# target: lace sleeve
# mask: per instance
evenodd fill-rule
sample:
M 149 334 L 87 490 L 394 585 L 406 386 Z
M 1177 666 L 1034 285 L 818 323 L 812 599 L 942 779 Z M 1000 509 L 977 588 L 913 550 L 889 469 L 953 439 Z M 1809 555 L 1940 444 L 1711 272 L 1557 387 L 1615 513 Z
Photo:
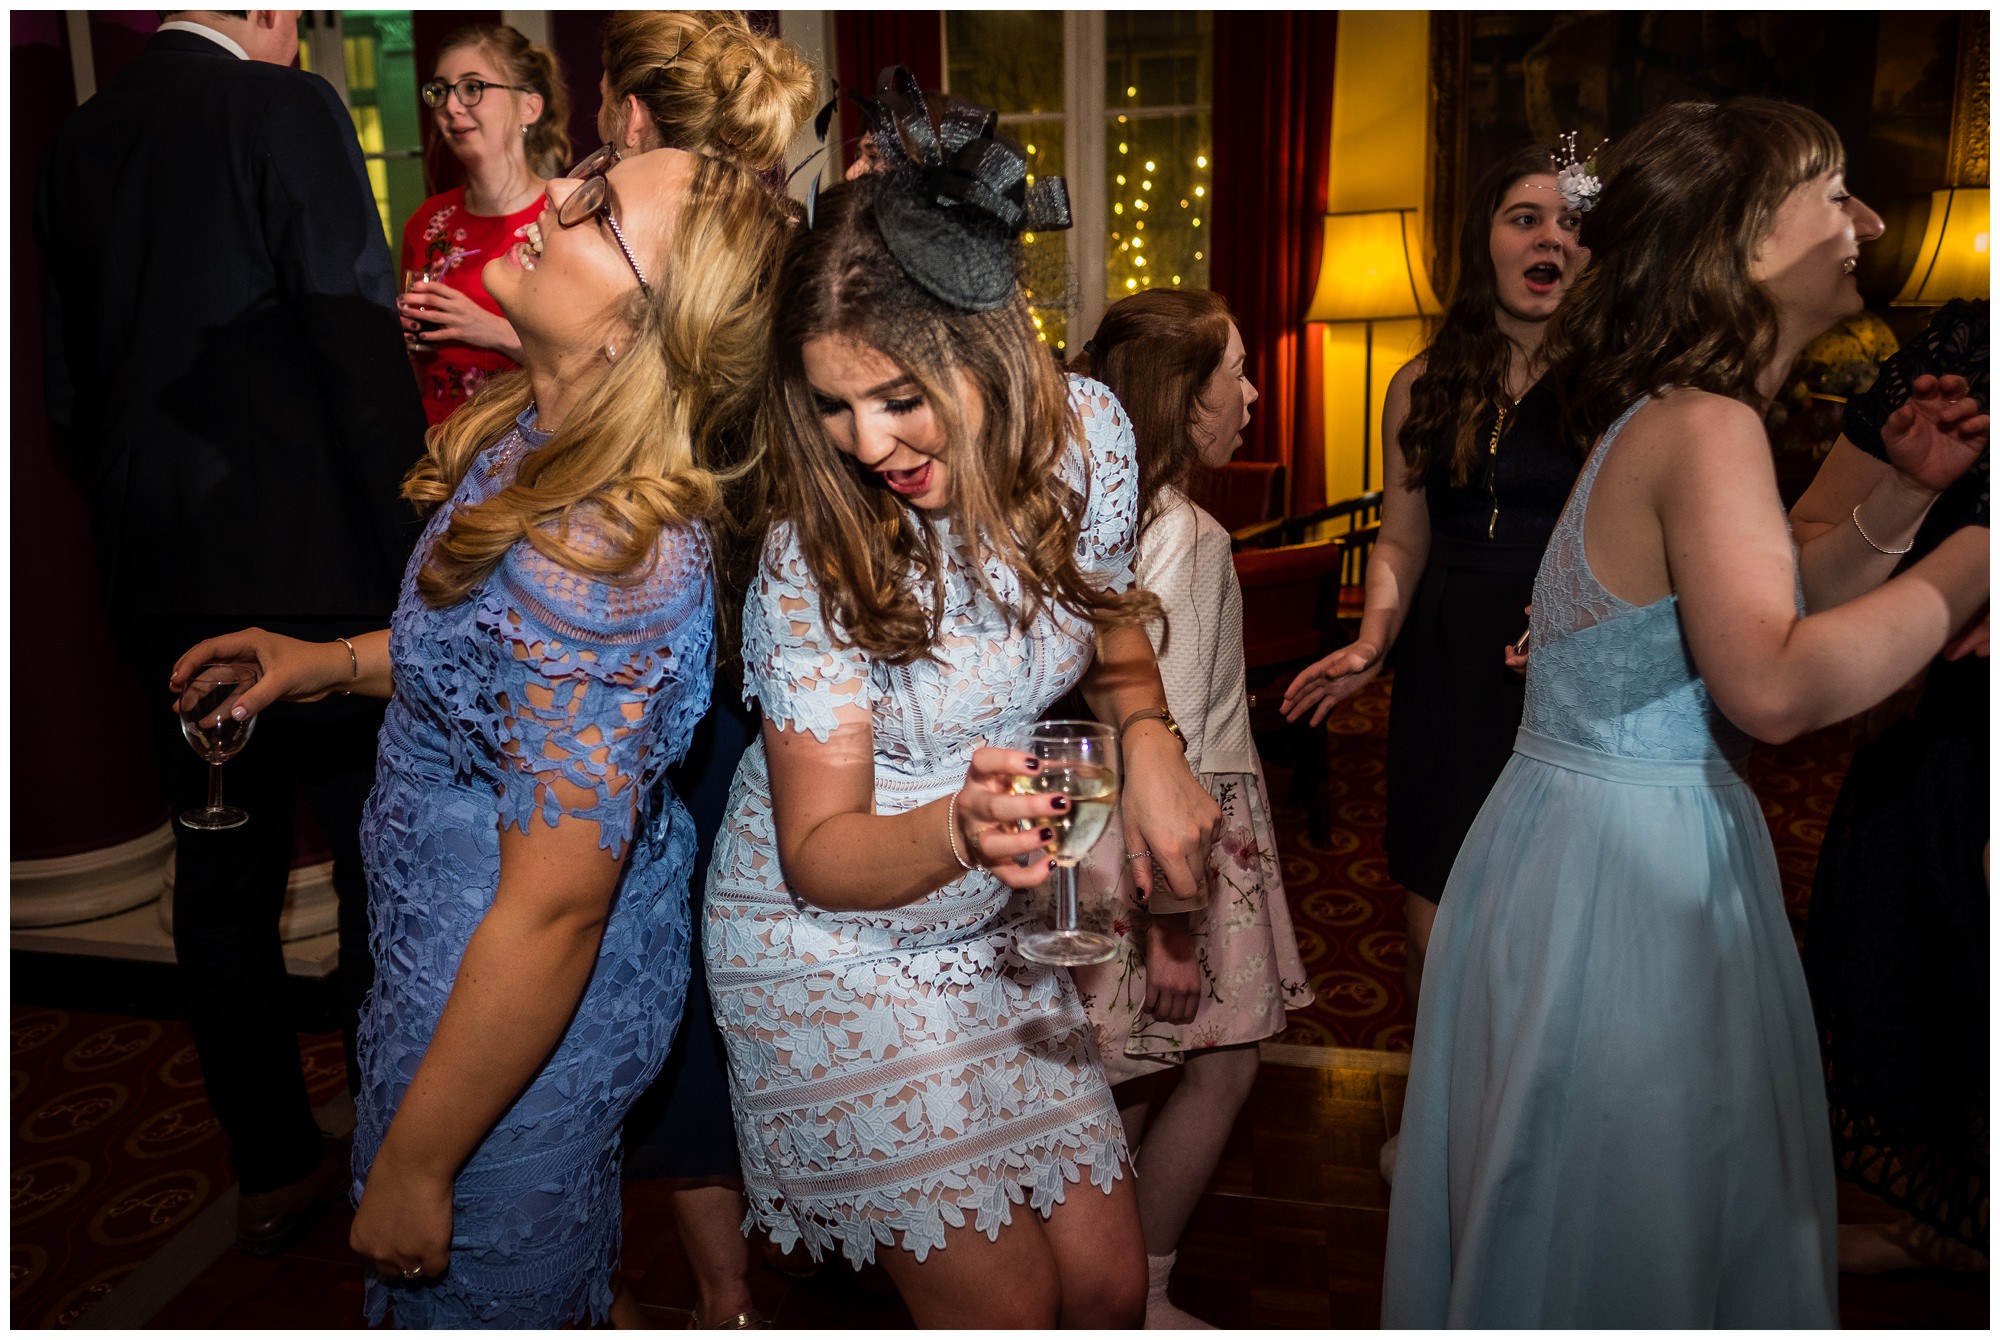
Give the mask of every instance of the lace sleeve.
M 811 731 L 822 744 L 840 723 L 840 708 L 871 709 L 870 664 L 865 651 L 837 645 L 821 606 L 819 591 L 789 523 L 773 527 L 745 602 L 742 633 L 745 701 L 758 700 L 765 719 L 781 728 Z
M 1844 430 L 1851 443 L 1879 459 L 1887 459 L 1880 431 L 1885 420 L 1911 396 L 1911 384 L 1918 376 L 1955 374 L 1967 379 L 1974 399 L 1990 410 L 1988 366 L 1989 345 L 1988 304 L 1984 301 L 1955 300 L 1940 309 L 1917 338 L 1884 361 L 1871 388 L 1847 401 Z
M 640 801 L 684 752 L 694 726 L 707 709 L 712 670 L 712 587 L 705 533 L 691 527 L 663 531 L 648 566 L 634 579 L 619 581 L 582 576 L 560 566 L 524 542 L 510 551 L 481 596 L 477 624 L 497 642 L 492 684 L 479 697 L 492 706 L 488 744 L 498 764 L 500 821 L 526 831 L 536 812 L 552 827 L 566 814 L 602 825 L 601 847 L 620 852 L 635 833 Z M 565 804 L 556 791 L 562 781 L 590 793 L 589 803 Z M 573 525 L 572 541 L 592 546 L 588 528 Z
M 1070 399 L 1084 427 L 1084 443 L 1063 456 L 1062 477 L 1087 497 L 1077 547 L 1078 564 L 1083 574 L 1104 590 L 1122 591 L 1133 585 L 1136 542 L 1138 474 L 1136 443 L 1129 418 L 1112 392 L 1100 382 L 1075 375 L 1070 378 Z

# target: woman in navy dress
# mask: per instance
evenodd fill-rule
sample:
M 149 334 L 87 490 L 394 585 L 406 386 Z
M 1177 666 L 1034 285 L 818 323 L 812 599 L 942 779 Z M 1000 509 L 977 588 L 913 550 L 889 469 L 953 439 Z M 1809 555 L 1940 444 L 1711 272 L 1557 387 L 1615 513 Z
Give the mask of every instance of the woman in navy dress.
M 487 265 L 485 280 L 522 339 L 525 376 L 499 381 L 438 431 L 404 491 L 434 511 L 412 559 L 392 628 L 322 645 L 251 631 L 197 645 L 175 667 L 178 680 L 209 659 L 255 657 L 265 677 L 239 708 L 342 691 L 392 696 L 364 827 L 377 981 L 362 1021 L 352 1245 L 381 1272 L 367 1284 L 367 1316 L 410 1326 L 548 1327 L 605 1320 L 619 1245 L 619 1122 L 668 1051 L 688 974 L 686 887 L 696 847 L 691 822 L 663 778 L 709 702 L 713 591 L 705 526 L 719 492 L 699 458 L 718 416 L 762 370 L 770 312 L 766 295 L 788 226 L 777 198 L 750 170 L 672 150 L 622 161 L 603 150 L 549 186 L 549 201 L 520 244 Z

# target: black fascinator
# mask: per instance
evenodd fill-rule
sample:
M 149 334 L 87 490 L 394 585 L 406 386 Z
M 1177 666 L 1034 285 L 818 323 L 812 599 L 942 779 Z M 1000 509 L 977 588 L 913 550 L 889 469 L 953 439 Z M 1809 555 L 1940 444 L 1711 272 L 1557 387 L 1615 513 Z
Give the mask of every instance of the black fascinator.
M 1072 226 L 1064 179 L 1045 175 L 1028 185 L 1028 160 L 1020 144 L 999 132 L 994 110 L 950 95 L 926 94 L 900 64 L 882 72 L 873 98 L 857 98 L 884 166 L 873 213 L 888 249 L 905 273 L 939 300 L 964 311 L 992 310 L 1006 304 L 1016 281 L 1014 242 L 1024 231 L 1058 231 Z

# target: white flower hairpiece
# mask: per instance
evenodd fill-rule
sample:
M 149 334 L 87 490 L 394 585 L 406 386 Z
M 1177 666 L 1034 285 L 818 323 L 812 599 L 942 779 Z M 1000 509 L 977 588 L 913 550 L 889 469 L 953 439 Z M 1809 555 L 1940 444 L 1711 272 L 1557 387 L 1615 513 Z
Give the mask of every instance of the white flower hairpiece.
M 1586 213 L 1596 206 L 1601 196 L 1602 184 L 1596 173 L 1596 153 L 1606 145 L 1603 140 L 1585 156 L 1580 159 L 1576 149 L 1577 131 L 1568 131 L 1559 136 L 1558 147 L 1550 153 L 1551 167 L 1557 178 L 1557 190 L 1568 208 Z

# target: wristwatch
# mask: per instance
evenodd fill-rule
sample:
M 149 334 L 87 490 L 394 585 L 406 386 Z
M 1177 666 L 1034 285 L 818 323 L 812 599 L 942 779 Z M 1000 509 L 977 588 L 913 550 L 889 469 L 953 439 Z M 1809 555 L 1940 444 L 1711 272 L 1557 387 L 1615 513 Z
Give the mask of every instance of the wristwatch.
M 1185 753 L 1187 749 L 1187 740 L 1170 709 L 1164 706 L 1140 709 L 1126 718 L 1119 728 L 1120 742 L 1134 725 L 1142 721 L 1158 719 L 1179 743 Z

